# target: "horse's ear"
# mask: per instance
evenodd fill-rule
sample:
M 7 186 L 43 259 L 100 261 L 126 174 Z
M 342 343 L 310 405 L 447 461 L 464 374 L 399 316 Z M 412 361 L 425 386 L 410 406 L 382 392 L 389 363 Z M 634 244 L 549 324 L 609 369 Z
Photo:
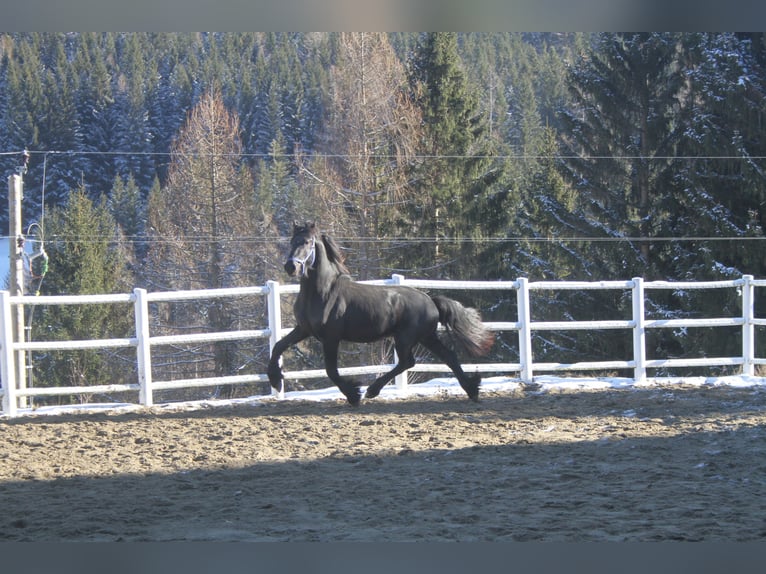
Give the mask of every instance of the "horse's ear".
M 315 223 L 311 221 L 307 221 L 302 224 L 295 220 L 293 222 L 293 234 L 303 231 L 314 231 L 316 227 Z

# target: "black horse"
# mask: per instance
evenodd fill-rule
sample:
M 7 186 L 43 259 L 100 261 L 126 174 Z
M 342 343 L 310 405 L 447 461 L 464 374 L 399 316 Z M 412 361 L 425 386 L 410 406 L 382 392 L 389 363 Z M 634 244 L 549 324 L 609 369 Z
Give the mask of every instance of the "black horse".
M 338 246 L 332 238 L 319 232 L 315 224 L 308 223 L 302 226 L 295 224 L 289 255 L 284 267 L 288 275 L 300 275 L 300 290 L 293 309 L 297 326 L 274 345 L 268 368 L 269 383 L 277 390 L 284 388 L 280 358 L 286 349 L 312 335 L 322 343 L 326 372 L 352 405 L 358 405 L 361 398 L 360 382 L 340 376 L 338 369 L 338 349 L 340 341 L 371 342 L 387 337 L 393 337 L 399 362 L 391 371 L 378 378 L 367 389 L 365 397 L 374 399 L 386 384 L 399 374 L 415 365 L 414 348 L 419 342 L 450 367 L 470 399 L 478 401 L 480 378 L 477 374 L 466 375 L 455 353 L 443 344 L 436 333 L 439 321 L 450 331 L 466 352 L 473 356 L 484 356 L 494 343 L 494 334 L 485 328 L 477 311 L 449 298 L 438 296 L 431 297 L 416 289 L 404 286 L 380 286 L 358 283 L 351 279 Z

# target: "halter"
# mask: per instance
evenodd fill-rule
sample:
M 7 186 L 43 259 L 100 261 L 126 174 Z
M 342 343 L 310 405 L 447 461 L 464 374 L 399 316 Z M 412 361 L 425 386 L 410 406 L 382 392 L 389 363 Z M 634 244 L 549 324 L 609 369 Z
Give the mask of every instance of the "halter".
M 316 258 L 316 238 L 312 236 L 312 240 L 311 247 L 309 252 L 304 258 L 292 257 L 289 259 L 294 262 L 301 265 L 302 273 L 303 276 L 307 276 L 309 268 L 313 268 Z M 306 263 L 310 259 L 311 261 L 307 267 Z

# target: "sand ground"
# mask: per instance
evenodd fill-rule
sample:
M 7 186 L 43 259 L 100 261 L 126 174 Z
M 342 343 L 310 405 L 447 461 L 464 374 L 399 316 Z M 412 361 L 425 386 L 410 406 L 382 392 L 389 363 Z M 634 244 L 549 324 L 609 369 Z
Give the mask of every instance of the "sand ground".
M 694 387 L 677 386 L 593 391 L 484 393 L 478 405 L 458 396 L 365 401 L 356 409 L 340 401 L 271 401 L 190 411 L 153 409 L 137 412 L 84 413 L 0 420 L 0 541 L 548 541 L 761 540 L 766 538 L 766 391 L 760 388 Z

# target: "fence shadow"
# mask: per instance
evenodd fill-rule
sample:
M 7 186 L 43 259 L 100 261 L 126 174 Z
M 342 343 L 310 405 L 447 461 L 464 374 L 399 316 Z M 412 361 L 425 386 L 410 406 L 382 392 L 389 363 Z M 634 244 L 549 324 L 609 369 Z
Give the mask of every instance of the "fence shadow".
M 491 446 L 332 456 L 316 459 L 271 461 L 239 467 L 43 480 L 11 480 L 0 483 L 0 541 L 544 541 L 761 540 L 765 538 L 766 462 L 763 425 L 729 433 L 705 432 L 687 435 L 562 443 L 511 443 Z

